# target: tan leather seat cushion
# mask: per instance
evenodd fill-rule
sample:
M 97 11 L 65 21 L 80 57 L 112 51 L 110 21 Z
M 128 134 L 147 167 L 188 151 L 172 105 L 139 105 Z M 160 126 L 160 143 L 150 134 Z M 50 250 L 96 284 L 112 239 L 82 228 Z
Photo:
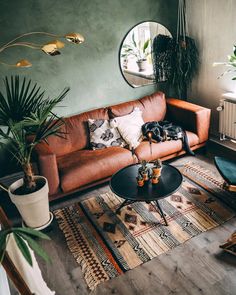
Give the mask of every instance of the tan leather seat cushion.
M 60 184 L 63 192 L 67 192 L 78 188 L 82 186 L 110 176 L 120 169 L 134 162 L 134 159 L 131 152 L 125 148 L 117 147 L 109 147 L 109 148 L 98 150 L 80 150 L 58 158 L 58 165 L 60 176 L 61 183 Z
M 180 140 L 170 140 L 172 141 L 168 141 L 157 143 L 152 143 L 152 154 L 151 154 L 149 142 L 145 141 L 141 142 L 139 146 L 135 149 L 135 153 L 138 159 L 141 160 L 145 160 L 149 161 L 164 157 L 171 154 L 182 150 L 182 141 Z M 194 133 L 187 131 L 187 135 L 190 147 L 195 145 L 199 143 L 199 139 L 197 135 Z

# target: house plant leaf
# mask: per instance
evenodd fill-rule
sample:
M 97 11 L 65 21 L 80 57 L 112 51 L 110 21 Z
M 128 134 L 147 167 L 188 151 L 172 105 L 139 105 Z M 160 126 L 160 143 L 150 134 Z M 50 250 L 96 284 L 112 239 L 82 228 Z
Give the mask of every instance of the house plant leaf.
M 51 240 L 49 236 L 48 236 L 42 232 L 34 230 L 35 229 L 27 228 L 17 228 L 14 230 L 20 234 L 23 233 L 27 235 L 30 235 L 34 237 L 48 240 Z
M 23 256 L 24 256 L 27 262 L 32 266 L 33 264 L 32 262 L 32 258 L 29 250 L 28 247 L 25 242 L 22 238 L 22 237 L 18 235 L 19 234 L 13 232 L 13 235 L 16 243 Z
M 28 235 L 22 232 L 18 232 L 18 236 L 19 234 L 28 244 L 31 249 L 41 257 L 47 262 L 51 262 L 50 258 L 38 243 L 34 240 Z
M 143 46 L 143 53 L 145 53 L 145 50 L 148 48 L 150 40 L 149 38 L 148 40 L 146 40 Z

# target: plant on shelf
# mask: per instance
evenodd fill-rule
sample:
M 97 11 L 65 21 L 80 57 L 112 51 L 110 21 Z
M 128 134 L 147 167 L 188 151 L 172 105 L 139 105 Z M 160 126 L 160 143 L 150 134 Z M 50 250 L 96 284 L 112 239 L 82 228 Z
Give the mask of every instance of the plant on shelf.
M 23 219 L 27 226 L 36 228 L 42 226 L 48 222 L 50 218 L 48 200 L 48 186 L 46 178 L 34 175 L 31 161 L 32 153 L 36 145 L 41 142 L 47 142 L 47 138 L 52 135 L 63 136 L 64 134 L 60 129 L 65 122 L 53 112 L 53 108 L 61 102 L 68 93 L 69 88 L 65 88 L 57 97 L 50 99 L 49 97 L 45 98 L 45 91 L 41 90 L 37 83 L 33 84 L 31 80 L 27 82 L 25 77 L 21 82 L 19 76 L 11 76 L 10 80 L 6 77 L 4 81 L 5 89 L 5 95 L 0 91 L 0 145 L 8 150 L 16 161 L 20 164 L 24 173 L 24 178 L 17 181 L 10 186 L 8 190 L 11 200 L 14 202 L 21 214 Z M 36 202 L 37 197 L 39 203 Z
M 213 66 L 223 65 L 229 68 L 230 69 L 228 69 L 221 74 L 218 78 L 218 79 L 222 77 L 227 74 L 234 73 L 236 72 L 236 45 L 234 45 L 233 50 L 233 54 L 228 56 L 228 62 L 217 62 L 213 63 Z M 232 79 L 232 80 L 236 80 L 236 76 L 235 75 Z
M 150 54 L 151 53 L 150 48 L 150 39 L 145 40 L 143 44 L 142 43 L 141 41 L 138 42 L 135 40 L 134 33 L 133 33 L 131 38 L 132 42 L 128 44 L 124 44 L 122 47 L 121 53 L 121 57 L 128 61 L 128 59 L 129 56 L 134 56 L 136 59 L 137 64 L 139 68 L 139 71 L 144 71 L 146 68 L 147 58 Z

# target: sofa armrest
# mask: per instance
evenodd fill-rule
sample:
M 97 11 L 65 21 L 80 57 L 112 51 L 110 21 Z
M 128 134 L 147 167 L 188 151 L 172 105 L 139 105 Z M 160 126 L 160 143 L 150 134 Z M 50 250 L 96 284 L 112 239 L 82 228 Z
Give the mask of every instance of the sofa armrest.
M 47 178 L 49 186 L 49 194 L 51 195 L 57 193 L 59 189 L 59 184 L 60 182 L 58 169 L 56 156 L 51 150 L 49 145 L 45 142 L 41 142 L 35 146 L 34 152 L 36 156 L 39 171 L 40 175 L 41 175 Z
M 199 143 L 202 143 L 208 140 L 210 123 L 210 118 L 211 110 L 207 108 L 194 104 L 188 102 L 173 98 L 167 98 L 167 116 L 168 120 L 172 121 L 181 126 L 187 130 L 191 131 L 197 134 L 199 138 Z

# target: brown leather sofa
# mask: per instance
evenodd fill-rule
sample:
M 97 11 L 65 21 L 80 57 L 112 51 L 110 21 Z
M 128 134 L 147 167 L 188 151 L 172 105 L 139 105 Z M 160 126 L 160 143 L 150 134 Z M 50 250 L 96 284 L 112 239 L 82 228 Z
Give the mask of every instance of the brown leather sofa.
M 50 192 L 50 201 L 80 190 L 108 181 L 112 174 L 121 168 L 142 159 L 151 160 L 159 158 L 166 160 L 180 155 L 185 153 L 180 140 L 157 143 L 152 143 L 152 155 L 150 152 L 149 142 L 143 141 L 135 150 L 135 155 L 132 155 L 131 151 L 125 148 L 119 147 L 114 147 L 98 150 L 91 150 L 89 146 L 89 132 L 87 122 L 89 118 L 98 119 L 109 119 L 109 114 L 111 113 L 116 116 L 122 116 L 132 112 L 134 107 L 138 107 L 142 110 L 144 122 L 153 121 L 159 121 L 165 118 L 182 126 L 186 131 L 192 151 L 205 145 L 208 139 L 208 135 L 210 120 L 210 110 L 200 106 L 176 99 L 172 98 L 165 99 L 165 94 L 161 92 L 157 92 L 139 99 L 104 108 L 97 109 L 69 117 L 65 119 L 66 124 L 62 130 L 67 132 L 66 139 L 53 136 L 48 139 L 49 145 L 45 143 L 41 143 L 36 147 L 36 151 L 39 173 L 48 179 Z

